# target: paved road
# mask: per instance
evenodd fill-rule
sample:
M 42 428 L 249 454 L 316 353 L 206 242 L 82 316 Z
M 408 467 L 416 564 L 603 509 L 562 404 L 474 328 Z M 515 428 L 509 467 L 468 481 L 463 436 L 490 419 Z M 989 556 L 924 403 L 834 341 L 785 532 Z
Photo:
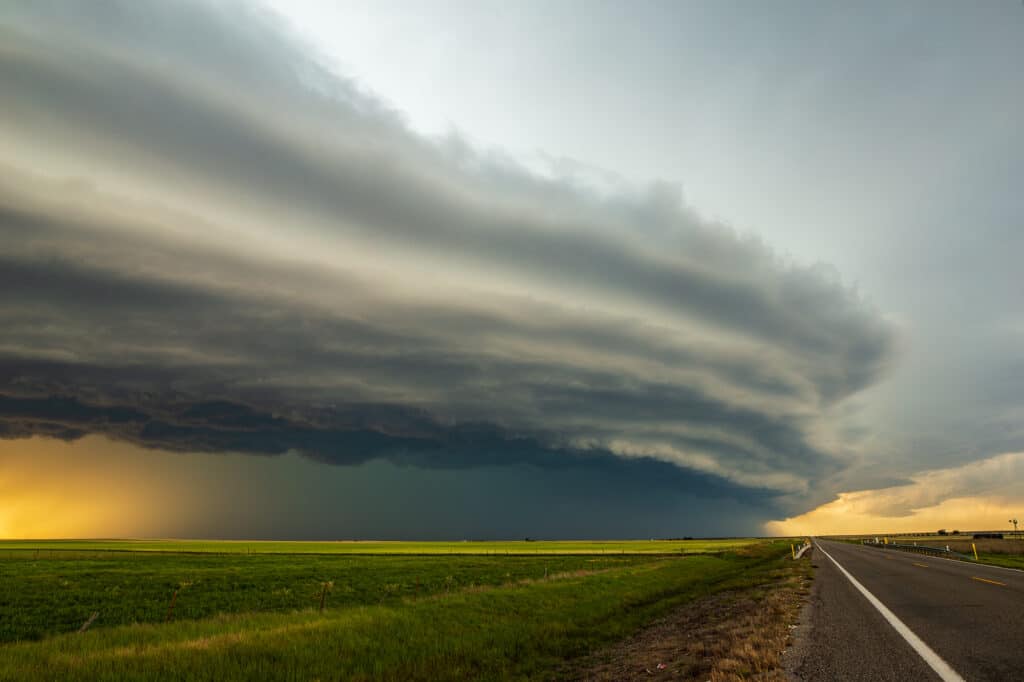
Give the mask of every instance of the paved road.
M 971 682 L 1024 680 L 1024 572 L 835 542 L 817 541 L 813 559 L 818 568 L 806 635 L 798 638 L 796 663 L 789 672 L 798 679 L 811 681 L 854 680 L 936 680 L 940 677 L 823 552 L 828 553 L 961 677 Z

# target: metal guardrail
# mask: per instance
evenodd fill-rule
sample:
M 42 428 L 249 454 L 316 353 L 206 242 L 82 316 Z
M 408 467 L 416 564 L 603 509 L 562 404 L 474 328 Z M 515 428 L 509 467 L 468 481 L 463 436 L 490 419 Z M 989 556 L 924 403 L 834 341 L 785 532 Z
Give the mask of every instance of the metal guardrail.
M 906 551 L 961 560 L 970 561 L 975 560 L 969 555 L 963 554 L 950 549 L 948 546 L 944 547 L 934 547 L 914 544 L 912 545 L 893 543 L 886 543 L 879 541 L 863 540 L 862 545 L 885 549 L 893 549 L 902 551 Z
M 792 559 L 796 560 L 801 558 L 812 546 L 811 542 L 809 540 L 805 540 L 803 545 L 797 547 L 795 543 L 791 543 L 791 553 Z

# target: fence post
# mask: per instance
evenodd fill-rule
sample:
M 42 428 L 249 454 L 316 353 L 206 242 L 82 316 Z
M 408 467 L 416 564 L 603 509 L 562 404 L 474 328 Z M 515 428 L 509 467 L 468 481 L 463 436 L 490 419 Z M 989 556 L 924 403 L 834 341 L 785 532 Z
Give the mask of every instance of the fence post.
M 325 606 L 325 599 L 329 588 L 333 586 L 333 581 L 325 581 L 322 586 L 322 590 L 320 599 L 319 610 L 322 614 Z
M 169 622 L 172 617 L 177 595 L 181 588 L 179 587 L 173 593 L 165 619 L 165 622 Z
M 93 612 L 91 616 L 85 621 L 78 631 L 78 633 L 84 633 L 94 621 L 98 618 L 99 612 Z

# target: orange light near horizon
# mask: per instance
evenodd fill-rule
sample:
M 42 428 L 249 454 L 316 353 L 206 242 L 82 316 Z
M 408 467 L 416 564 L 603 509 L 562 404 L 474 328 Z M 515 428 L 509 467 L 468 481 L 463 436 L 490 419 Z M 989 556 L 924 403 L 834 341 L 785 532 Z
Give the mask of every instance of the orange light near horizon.
M 1017 510 L 1024 509 L 1024 489 L 1020 486 L 1024 477 L 1024 452 L 1008 452 L 946 468 L 929 470 L 913 475 L 908 483 L 890 487 L 838 493 L 838 499 L 798 516 L 765 524 L 765 530 L 770 534 L 788 535 L 801 534 L 866 534 L 870 533 L 935 531 L 940 529 L 985 530 L 1005 528 L 1004 519 L 1013 518 Z
M 1003 528 L 1005 524 L 1000 522 L 1013 510 L 1024 508 L 1024 501 L 1001 498 L 973 497 L 951 498 L 933 506 L 914 509 L 911 514 L 904 516 L 887 516 L 870 510 L 885 494 L 885 489 L 841 493 L 838 499 L 798 516 L 767 523 L 765 527 L 767 534 L 784 536 L 805 535 L 833 535 L 919 532 L 933 532 L 940 529 L 987 530 Z
M 190 500 L 183 493 L 180 465 L 174 454 L 146 451 L 126 443 L 117 443 L 98 437 L 88 437 L 72 443 L 42 438 L 0 441 L 0 538 L 128 537 L 152 534 L 167 526 L 163 521 L 171 514 L 188 514 Z

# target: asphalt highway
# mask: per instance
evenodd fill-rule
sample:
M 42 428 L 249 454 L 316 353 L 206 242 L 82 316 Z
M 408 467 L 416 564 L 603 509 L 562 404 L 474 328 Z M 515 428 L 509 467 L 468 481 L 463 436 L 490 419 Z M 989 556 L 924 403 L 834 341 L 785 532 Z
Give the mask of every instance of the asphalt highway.
M 812 559 L 818 568 L 805 633 L 798 638 L 797 660 L 789 672 L 795 679 L 811 681 L 858 680 L 901 681 L 928 680 L 1009 681 L 1024 680 L 1024 572 L 851 544 L 817 540 Z M 839 565 L 899 621 L 894 625 L 845 574 Z M 905 637 L 900 634 L 900 621 L 910 633 Z M 920 641 L 916 648 L 908 639 Z M 932 655 L 933 666 L 925 661 Z

